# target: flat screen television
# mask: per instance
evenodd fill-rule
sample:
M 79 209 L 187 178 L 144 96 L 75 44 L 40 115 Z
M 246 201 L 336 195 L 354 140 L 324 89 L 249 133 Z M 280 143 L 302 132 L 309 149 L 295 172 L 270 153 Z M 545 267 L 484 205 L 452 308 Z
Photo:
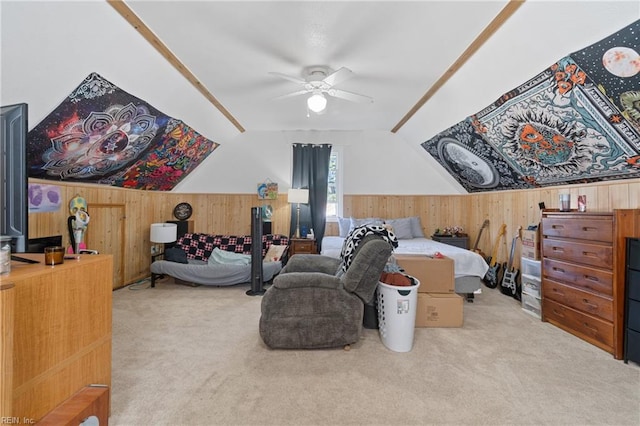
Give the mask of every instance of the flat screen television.
M 28 107 L 26 103 L 0 107 L 0 192 L 1 209 L 0 214 L 0 235 L 12 237 L 12 252 L 22 253 L 27 251 L 28 229 L 28 177 L 27 170 L 26 149 L 28 126 Z

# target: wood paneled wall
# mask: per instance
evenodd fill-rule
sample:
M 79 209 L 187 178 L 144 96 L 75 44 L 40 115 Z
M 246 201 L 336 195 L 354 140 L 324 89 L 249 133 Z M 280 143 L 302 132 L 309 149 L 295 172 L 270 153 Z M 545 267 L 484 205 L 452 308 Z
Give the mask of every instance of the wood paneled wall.
M 591 211 L 609 211 L 616 208 L 640 208 L 640 179 L 517 191 L 506 191 L 456 195 L 345 195 L 343 216 L 395 218 L 419 215 L 426 235 L 431 235 L 436 228 L 457 225 L 467 230 L 472 246 L 484 219 L 490 219 L 490 227 L 483 232 L 478 248 L 489 254 L 500 225 L 506 223 L 509 244 L 518 227 L 540 222 L 539 202 L 544 202 L 547 208 L 558 208 L 558 193 L 570 193 L 573 209 L 577 204 L 577 194 L 587 195 L 587 209 Z M 78 193 L 88 201 L 90 215 L 92 204 L 109 205 L 125 205 L 125 237 L 123 259 L 124 284 L 132 283 L 149 276 L 150 253 L 149 228 L 152 223 L 174 219 L 172 213 L 174 206 L 181 202 L 189 202 L 193 208 L 194 232 L 246 235 L 250 233 L 250 207 L 266 204 L 254 194 L 186 194 L 133 190 L 95 185 L 80 185 L 60 183 L 62 200 L 65 205 Z M 29 234 L 30 238 L 62 234 L 68 243 L 66 225 L 69 212 L 65 206 L 58 212 L 29 214 Z M 279 194 L 278 199 L 267 202 L 273 206 L 272 233 L 289 234 L 290 207 L 285 194 Z M 337 223 L 328 223 L 326 235 L 338 235 Z M 500 261 L 506 261 L 508 253 L 504 244 L 498 257 Z M 30 180 L 35 183 L 52 183 L 48 181 Z M 90 232 L 109 232 L 92 228 Z

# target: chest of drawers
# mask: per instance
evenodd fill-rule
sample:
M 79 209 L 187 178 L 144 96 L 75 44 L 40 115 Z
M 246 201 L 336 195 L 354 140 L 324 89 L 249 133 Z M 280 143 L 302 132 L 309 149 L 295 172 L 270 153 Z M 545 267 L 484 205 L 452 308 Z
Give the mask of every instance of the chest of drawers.
M 623 355 L 624 319 L 624 275 L 625 237 L 636 235 L 640 227 L 638 210 L 623 209 L 604 213 L 543 211 L 542 220 L 542 319 L 613 354 L 615 358 L 621 359 Z

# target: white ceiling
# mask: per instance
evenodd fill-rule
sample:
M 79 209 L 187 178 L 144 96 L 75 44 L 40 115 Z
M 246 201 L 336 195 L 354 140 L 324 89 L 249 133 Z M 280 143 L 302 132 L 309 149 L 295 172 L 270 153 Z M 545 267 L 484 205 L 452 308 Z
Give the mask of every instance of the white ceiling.
M 237 120 L 246 130 L 349 130 L 362 129 L 391 130 L 453 63 L 503 8 L 507 1 L 482 1 L 340 2 L 324 1 L 320 2 L 172 1 L 127 1 L 128 5 L 158 37 Z M 325 114 L 307 116 L 306 97 L 302 96 L 279 100 L 272 99 L 300 89 L 296 83 L 268 74 L 277 72 L 299 77 L 305 66 L 326 65 L 334 69 L 347 66 L 355 76 L 335 87 L 375 98 L 372 104 L 355 103 L 330 97 Z
M 461 56 L 510 1 L 505 0 L 437 1 L 222 1 L 162 1 L 130 0 L 124 2 L 237 121 L 242 128 L 250 131 L 315 130 L 376 130 L 391 131 Z M 443 87 L 434 98 L 439 108 L 427 102 L 422 110 L 432 121 L 449 100 L 455 103 L 438 122 L 451 125 L 491 103 L 505 92 L 526 81 L 563 56 L 597 41 L 636 19 L 640 14 L 640 2 L 621 0 L 601 1 L 527 0 L 496 32 L 451 81 L 457 80 L 456 87 Z M 366 104 L 331 98 L 323 115 L 308 114 L 305 95 L 275 101 L 275 97 L 299 90 L 298 84 L 269 74 L 275 72 L 301 77 L 303 67 L 324 64 L 334 69 L 347 66 L 355 75 L 336 87 L 372 97 L 375 102 Z M 472 102 L 460 103 L 470 93 Z M 444 92 L 449 99 L 442 102 Z

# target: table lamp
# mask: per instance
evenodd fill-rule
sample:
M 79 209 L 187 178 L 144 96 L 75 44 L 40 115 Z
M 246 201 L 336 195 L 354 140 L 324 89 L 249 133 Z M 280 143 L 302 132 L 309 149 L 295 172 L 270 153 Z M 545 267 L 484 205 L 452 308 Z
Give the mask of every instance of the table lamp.
M 154 223 L 151 225 L 150 236 L 150 241 L 155 244 L 158 243 L 164 244 L 174 242 L 177 240 L 177 224 L 173 223 Z
M 301 238 L 300 233 L 300 204 L 307 204 L 309 197 L 309 189 L 296 189 L 292 188 L 288 190 L 288 202 L 292 204 L 297 204 L 297 220 L 296 225 L 295 238 Z

